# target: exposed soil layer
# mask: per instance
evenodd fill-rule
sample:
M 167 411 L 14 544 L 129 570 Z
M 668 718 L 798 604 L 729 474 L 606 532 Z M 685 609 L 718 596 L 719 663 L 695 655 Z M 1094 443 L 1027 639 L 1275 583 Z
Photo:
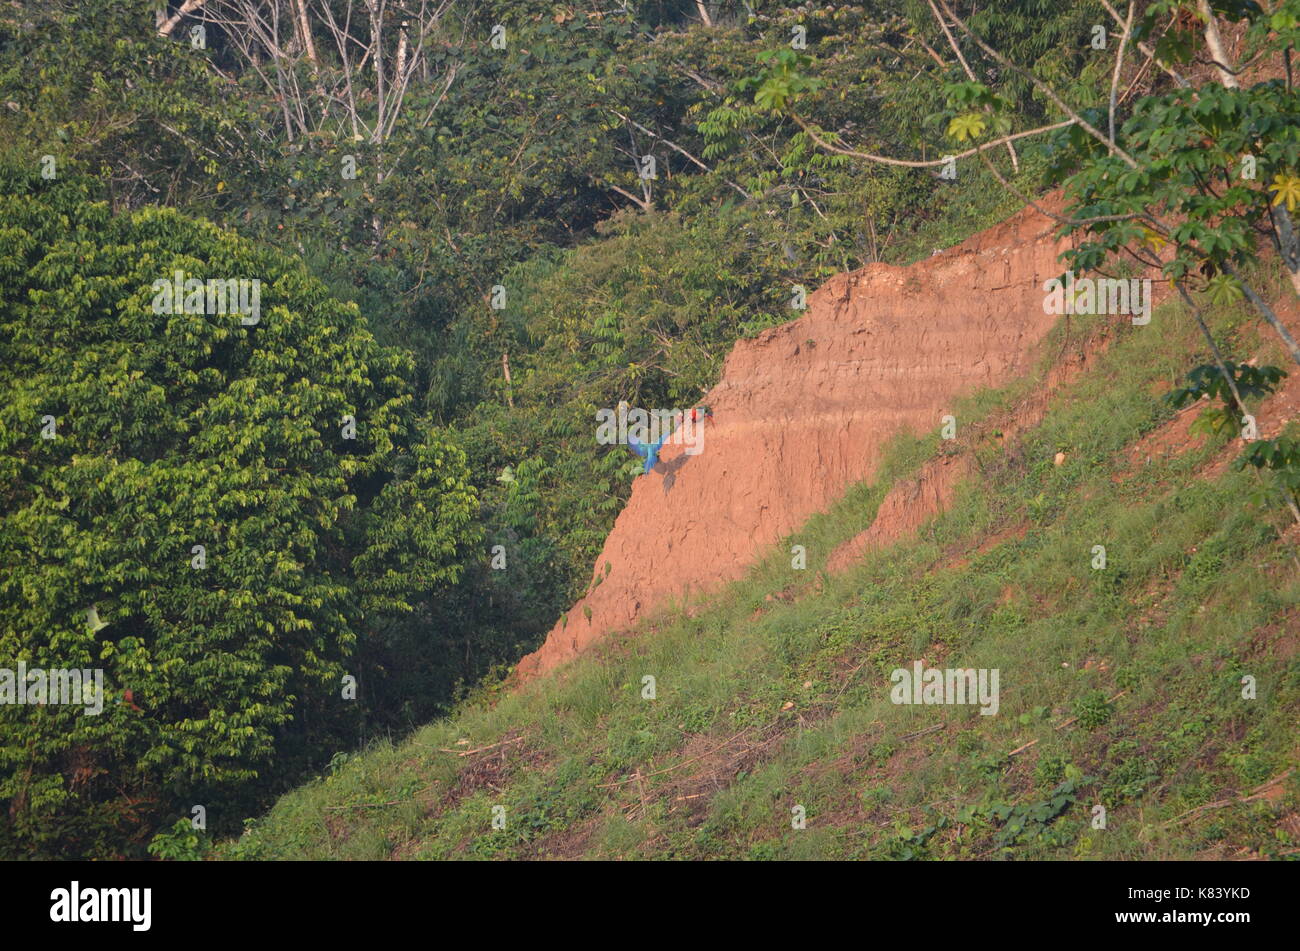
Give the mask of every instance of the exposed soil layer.
M 1058 318 L 1044 312 L 1044 282 L 1065 270 L 1057 258 L 1068 242 L 1055 237 L 1056 223 L 1029 207 L 1012 218 L 930 258 L 906 267 L 876 264 L 834 278 L 810 296 L 804 317 L 737 343 L 725 363 L 720 382 L 703 401 L 714 410 L 699 453 L 691 455 L 680 445 L 666 445 L 655 471 L 639 477 L 596 562 L 590 591 L 554 628 L 541 648 L 521 660 L 516 672 L 525 680 L 568 660 L 605 635 L 628 629 L 649 611 L 714 589 L 741 576 L 764 552 L 815 513 L 826 510 L 850 485 L 873 475 L 889 438 L 901 431 L 937 430 L 956 399 L 983 387 L 1002 385 L 1031 368 L 1042 340 Z M 899 498 L 883 508 L 876 533 L 892 535 L 917 523 L 908 500 Z M 934 484 L 919 486 L 918 495 L 944 494 L 949 473 L 934 472 Z

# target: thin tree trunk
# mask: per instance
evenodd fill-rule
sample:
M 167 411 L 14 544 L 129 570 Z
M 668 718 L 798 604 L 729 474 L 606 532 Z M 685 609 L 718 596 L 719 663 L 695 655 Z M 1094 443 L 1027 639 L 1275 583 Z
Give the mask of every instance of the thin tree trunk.
M 1125 50 L 1130 36 L 1135 6 L 1134 1 L 1130 0 L 1120 42 L 1120 47 L 1117 51 L 1110 92 L 1108 119 L 1110 138 L 1113 144 L 1116 138 L 1116 113 L 1119 81 L 1121 76 Z
M 1210 7 L 1209 0 L 1198 0 L 1198 8 L 1201 15 L 1205 20 L 1204 33 L 1207 45 L 1221 79 L 1222 85 L 1228 88 L 1240 88 L 1232 69 L 1232 65 L 1224 47 L 1218 28 L 1216 16 Z
M 1223 266 L 1224 270 L 1237 280 L 1249 300 L 1278 334 L 1283 341 L 1296 363 L 1300 365 L 1300 347 L 1272 309 L 1248 283 L 1242 279 L 1234 267 L 1229 262 L 1224 262 Z
M 1278 241 L 1280 255 L 1287 270 L 1290 281 L 1297 295 L 1300 296 L 1300 234 L 1297 234 L 1293 218 L 1284 203 L 1271 207 L 1273 222 Z
M 376 78 L 376 100 L 377 116 L 371 142 L 382 142 L 386 121 L 386 97 L 382 42 L 382 11 L 377 0 L 367 0 L 371 24 L 371 52 L 374 58 L 373 64 Z
M 407 22 L 403 21 L 399 29 L 399 42 L 397 54 L 396 66 L 395 81 L 400 82 L 405 75 L 408 53 L 408 31 Z
M 290 0 L 293 4 L 296 23 L 300 40 L 313 70 L 313 76 L 318 70 L 319 64 L 305 5 L 305 0 Z

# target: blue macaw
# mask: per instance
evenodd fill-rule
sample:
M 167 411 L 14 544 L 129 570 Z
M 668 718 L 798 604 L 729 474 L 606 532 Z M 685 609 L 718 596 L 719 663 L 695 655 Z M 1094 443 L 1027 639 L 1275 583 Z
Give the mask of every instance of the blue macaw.
M 664 443 L 670 434 L 665 432 L 658 441 L 652 444 L 640 442 L 634 435 L 628 434 L 627 445 L 632 451 L 645 460 L 643 474 L 649 474 L 658 461 L 658 455 Z
M 670 437 L 671 433 L 665 432 L 658 441 L 652 444 L 644 443 L 629 433 L 627 445 L 632 451 L 645 460 L 643 474 L 649 474 L 658 462 L 658 455 L 665 441 Z M 708 406 L 700 406 L 691 410 L 691 424 L 702 424 L 704 420 L 712 420 L 713 416 L 712 411 Z

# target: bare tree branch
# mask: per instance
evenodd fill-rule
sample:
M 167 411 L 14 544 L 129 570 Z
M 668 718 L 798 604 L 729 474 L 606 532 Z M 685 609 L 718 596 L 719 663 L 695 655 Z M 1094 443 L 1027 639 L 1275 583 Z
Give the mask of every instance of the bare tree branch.
M 187 16 L 203 7 L 207 0 L 186 0 L 170 18 L 164 21 L 158 28 L 158 35 L 166 37 L 171 35 L 176 26 Z
M 945 165 L 951 160 L 965 158 L 982 152 L 987 149 L 1034 135 L 1066 127 L 1075 124 L 1075 120 L 1071 119 L 994 139 L 960 153 L 953 154 L 937 160 L 907 160 L 861 152 L 834 145 L 820 136 L 813 127 L 797 114 L 791 113 L 791 118 L 804 129 L 816 144 L 829 151 L 886 165 L 915 168 L 931 168 Z
M 975 74 L 961 52 L 960 48 L 950 30 L 947 24 L 932 0 L 927 0 L 930 9 L 961 66 L 969 79 L 973 82 L 977 81 Z M 1008 141 L 1007 147 L 1012 163 L 1013 171 L 1019 171 L 1019 163 L 1018 156 L 1013 145 Z M 991 112 L 991 107 L 986 106 L 985 112 Z
M 1000 64 L 1027 79 L 1046 96 L 1063 112 L 1090 135 L 1106 146 L 1111 153 L 1117 156 L 1132 168 L 1137 168 L 1137 163 L 1131 156 L 1084 119 L 1072 108 L 1048 85 L 1031 72 L 1016 64 L 988 44 L 976 34 L 959 18 L 954 14 L 945 0 L 936 0 L 943 10 L 967 36 L 971 38 L 984 52 Z
M 1108 126 L 1109 134 L 1112 145 L 1116 140 L 1116 112 L 1118 89 L 1126 49 L 1131 30 L 1135 7 L 1134 0 L 1129 0 L 1127 16 L 1124 25 L 1119 48 L 1116 54 L 1109 99 Z

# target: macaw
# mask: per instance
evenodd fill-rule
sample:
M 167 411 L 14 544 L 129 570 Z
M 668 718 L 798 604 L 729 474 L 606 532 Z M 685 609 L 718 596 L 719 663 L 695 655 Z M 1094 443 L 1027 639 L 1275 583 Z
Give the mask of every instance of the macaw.
M 649 474 L 658 461 L 658 454 L 670 433 L 664 433 L 659 440 L 652 444 L 642 442 L 629 433 L 627 444 L 628 448 L 645 460 L 643 474 Z
M 131 709 L 138 712 L 144 712 L 141 707 L 140 707 L 134 703 L 133 691 L 130 687 L 124 690 L 124 695 L 121 700 L 115 701 L 119 704 L 125 702 L 128 706 Z
M 664 443 L 671 434 L 665 432 L 658 441 L 652 444 L 642 442 L 634 436 L 629 434 L 627 444 L 632 451 L 645 460 L 643 474 L 649 474 L 658 462 L 658 455 Z M 691 419 L 693 424 L 712 419 L 712 410 L 705 405 L 691 410 Z

